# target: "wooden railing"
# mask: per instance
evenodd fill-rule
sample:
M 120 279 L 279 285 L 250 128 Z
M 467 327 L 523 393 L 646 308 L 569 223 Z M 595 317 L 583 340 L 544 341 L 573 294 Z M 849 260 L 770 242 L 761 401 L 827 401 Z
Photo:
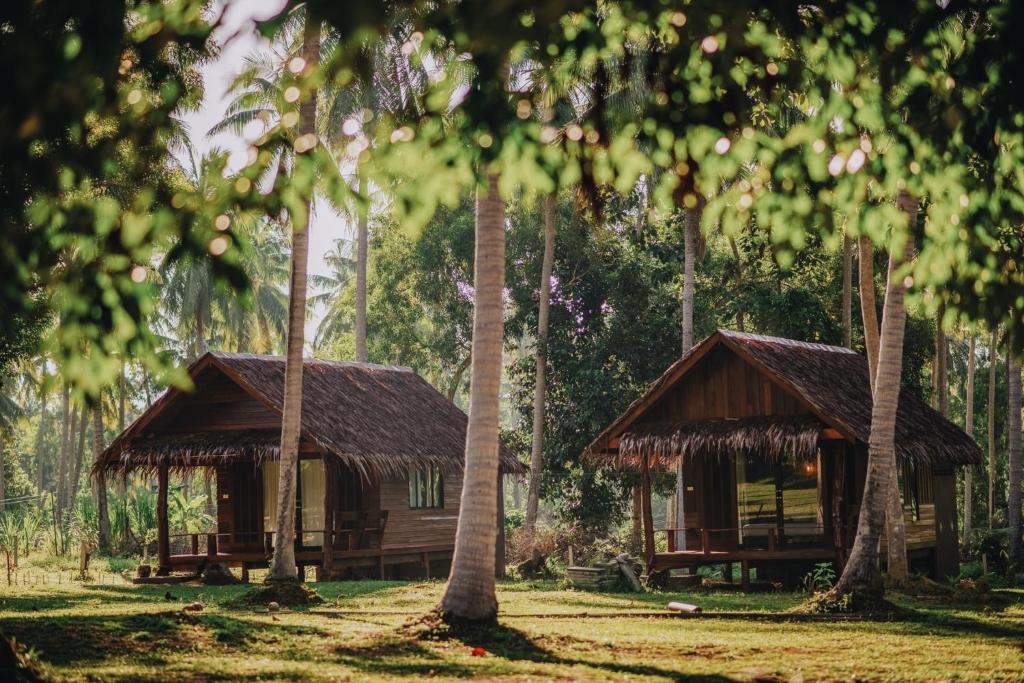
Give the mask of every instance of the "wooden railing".
M 714 550 L 715 540 L 719 540 L 724 545 L 739 543 L 739 528 L 716 528 L 685 527 L 655 529 L 655 534 L 667 534 L 667 552 L 678 552 L 677 537 L 682 533 L 686 534 L 687 543 L 686 547 L 687 551 L 709 554 Z M 766 542 L 766 548 L 769 552 L 796 544 L 792 539 L 805 539 L 809 537 L 820 539 L 822 546 L 832 547 L 836 535 L 841 529 L 834 527 L 816 527 L 814 533 L 798 532 L 787 533 L 785 528 L 769 527 L 759 527 L 752 529 L 748 527 L 741 530 L 749 537 L 744 542 L 749 544 L 750 537 L 762 536 Z M 846 531 L 855 533 L 857 527 L 849 527 Z
M 296 548 L 301 550 L 303 536 L 319 535 L 322 543 L 329 541 L 329 547 L 336 551 L 349 551 L 364 548 L 381 548 L 388 515 L 387 510 L 379 513 L 340 513 L 337 521 L 341 526 L 328 533 L 325 529 L 304 529 L 296 535 Z M 169 534 L 168 538 L 172 555 L 184 555 L 215 557 L 226 548 L 229 555 L 236 546 L 248 546 L 249 551 L 258 547 L 268 555 L 273 553 L 275 532 L 267 531 L 218 533 L 217 532 Z

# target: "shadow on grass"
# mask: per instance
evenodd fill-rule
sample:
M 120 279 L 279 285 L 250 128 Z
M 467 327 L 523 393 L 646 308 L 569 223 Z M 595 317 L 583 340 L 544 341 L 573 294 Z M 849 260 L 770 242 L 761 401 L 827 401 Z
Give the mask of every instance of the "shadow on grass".
M 298 624 L 278 624 L 263 620 L 249 620 L 223 614 L 189 613 L 177 607 L 143 614 L 45 617 L 6 619 L 0 622 L 0 631 L 37 651 L 41 659 L 50 664 L 67 666 L 96 664 L 120 659 L 141 666 L 158 666 L 167 664 L 169 655 L 227 649 L 241 653 L 263 651 L 268 643 L 277 642 L 289 637 L 311 637 L 321 640 L 331 635 L 320 628 Z
M 693 675 L 637 662 L 619 661 L 598 661 L 557 654 L 520 630 L 501 624 L 488 626 L 419 628 L 414 624 L 377 638 L 368 644 L 357 646 L 342 645 L 334 648 L 334 652 L 344 664 L 368 674 L 400 676 L 421 675 L 444 675 L 463 678 L 505 673 L 493 658 L 510 662 L 527 662 L 551 666 L 582 667 L 608 675 L 651 677 L 659 677 L 677 681 L 701 681 L 724 682 L 733 679 L 715 675 Z M 457 645 L 467 651 L 482 647 L 489 657 L 480 660 L 480 666 L 473 666 L 443 658 L 435 649 L 426 645 L 431 642 Z M 574 646 L 592 653 L 597 644 L 590 641 L 561 636 L 558 644 L 570 649 Z M 533 672 L 540 676 L 557 676 L 556 672 Z M 577 670 L 571 676 L 580 677 Z

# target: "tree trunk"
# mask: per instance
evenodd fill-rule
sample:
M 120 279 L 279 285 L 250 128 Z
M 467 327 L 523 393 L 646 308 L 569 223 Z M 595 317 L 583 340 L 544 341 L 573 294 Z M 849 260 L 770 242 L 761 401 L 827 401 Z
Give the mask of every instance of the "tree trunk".
M 367 362 L 367 332 L 366 328 L 367 316 L 367 267 L 368 245 L 368 209 L 359 204 L 358 212 L 357 231 L 356 287 L 355 334 L 356 358 L 358 362 Z M 368 193 L 368 184 L 364 176 L 360 173 L 359 184 L 359 193 L 365 197 Z
M 1008 505 L 1008 521 L 1009 539 L 1008 550 L 1010 565 L 1018 569 L 1022 558 L 1021 529 L 1021 413 L 1021 370 L 1014 353 L 1012 331 L 1008 334 L 1007 351 L 1007 376 L 1008 414 L 1007 419 L 1008 441 L 1008 478 L 1009 482 Z
M 277 517 L 275 527 L 274 549 L 267 580 L 297 580 L 298 574 L 295 558 L 295 509 L 302 402 L 304 330 L 306 308 L 309 220 L 313 207 L 312 189 L 306 215 L 291 217 L 293 230 L 290 275 L 286 360 L 278 489 Z M 307 16 L 303 38 L 302 55 L 309 68 L 314 69 L 318 66 L 320 39 L 320 24 Z M 299 136 L 315 134 L 315 119 L 317 107 L 317 92 L 315 88 L 300 106 L 298 129 Z
M 861 504 L 856 537 L 847 563 L 835 589 L 837 595 L 852 594 L 854 598 L 871 600 L 881 598 L 884 588 L 876 566 L 880 533 L 887 518 L 894 517 L 886 511 L 896 463 L 895 444 L 896 412 L 899 398 L 906 314 L 904 307 L 905 286 L 902 280 L 894 275 L 903 261 L 895 249 L 890 255 L 882 323 L 879 342 L 878 368 L 875 377 L 867 475 Z M 901 191 L 898 201 L 899 208 L 908 215 L 909 230 L 913 230 L 918 204 L 907 192 Z M 909 257 L 912 247 L 908 233 L 905 254 Z M 889 536 L 886 543 L 892 556 L 893 537 Z M 901 560 L 906 565 L 905 551 Z M 902 518 L 902 509 L 897 517 Z
M 206 327 L 205 320 L 207 312 L 203 308 L 200 303 L 196 312 L 196 339 L 193 360 L 195 360 L 202 356 L 206 351 Z
M 969 340 L 965 404 L 965 432 L 973 439 L 974 413 L 974 389 L 976 366 L 976 336 L 972 333 Z M 963 546 L 967 547 L 972 532 L 973 522 L 973 466 L 969 465 L 964 468 L 964 485 Z
M 869 380 L 873 393 L 875 385 L 875 376 L 878 364 L 879 338 L 873 267 L 874 263 L 874 250 L 870 238 L 862 235 L 858 241 L 858 286 L 860 297 L 866 349 L 869 366 Z
M 682 297 L 682 343 L 681 350 L 684 355 L 694 345 L 694 326 L 693 322 L 695 285 L 694 266 L 701 221 L 704 205 L 704 197 L 698 196 L 696 204 L 684 210 L 684 273 Z M 673 528 L 681 529 L 685 527 L 684 500 L 685 496 L 684 463 L 681 457 L 677 459 L 675 494 L 670 505 L 666 519 L 673 521 Z M 685 549 L 685 531 L 677 532 L 676 548 Z
M 543 438 L 545 418 L 546 374 L 550 292 L 554 252 L 556 204 L 557 200 L 556 193 L 551 193 L 544 200 L 544 246 L 539 297 L 538 322 L 535 361 L 535 381 L 530 469 L 527 505 L 524 527 L 527 538 L 531 537 L 535 532 L 539 501 L 539 489 L 543 463 Z
M 996 431 L 995 427 L 996 395 L 996 369 L 998 361 L 997 330 L 993 328 L 990 338 L 988 400 L 988 423 L 987 427 L 988 447 L 988 502 L 987 517 L 989 530 L 993 529 L 994 498 L 996 455 Z
M 454 372 L 446 395 L 449 401 L 453 401 L 461 385 L 464 374 L 471 362 L 472 354 L 468 352 L 465 358 L 459 364 Z
M 842 299 L 841 303 L 843 331 L 843 345 L 848 348 L 852 348 L 852 262 L 853 258 L 852 249 L 852 241 L 844 234 L 842 245 Z
M 61 431 L 59 453 L 53 490 L 56 504 L 56 509 L 59 517 L 63 508 L 64 484 L 72 427 L 72 418 L 70 402 L 70 387 L 65 380 L 63 387 L 61 411 Z
M 125 365 L 122 360 L 118 381 L 118 434 L 124 431 L 126 419 L 126 408 L 127 392 L 125 372 Z
M 935 358 L 935 380 L 934 384 L 935 408 L 944 416 L 948 416 L 948 343 L 943 325 L 943 321 L 945 308 L 944 304 L 940 304 L 936 319 Z
M 5 443 L 3 431 L 0 429 L 0 513 L 4 512 L 4 503 L 6 498 L 5 465 Z
M 110 531 L 106 482 L 106 477 L 102 471 L 98 471 L 93 478 L 93 493 L 98 516 L 99 536 L 99 547 L 101 551 L 109 552 L 110 542 Z M 102 400 L 98 399 L 92 410 L 93 442 L 92 447 L 94 464 L 99 462 L 104 446 L 102 412 Z
M 859 241 L 859 287 L 866 348 L 868 353 L 869 381 L 873 394 L 877 385 L 877 378 L 880 340 L 875 295 L 873 267 L 874 263 L 874 249 L 868 237 L 861 237 Z M 886 508 L 887 572 L 891 580 L 897 584 L 905 582 L 907 577 L 906 542 L 905 521 L 899 487 L 898 470 L 895 461 L 889 471 L 889 481 Z
M 75 445 L 75 435 L 78 429 L 79 420 L 77 403 L 71 406 L 66 442 L 62 449 L 61 460 L 58 474 L 57 489 L 58 513 L 62 515 L 68 504 L 68 496 L 70 479 L 69 472 L 73 469 Z
M 641 487 L 635 484 L 632 488 L 631 522 L 630 541 L 629 549 L 631 553 L 635 555 L 639 554 L 642 549 L 642 510 Z
M 44 442 L 45 436 L 48 432 L 48 420 L 49 416 L 48 407 L 48 396 L 45 392 L 40 395 L 41 411 L 40 420 L 36 437 L 35 445 L 36 463 L 36 491 L 37 495 L 41 496 L 43 492 L 44 470 Z M 42 500 L 40 499 L 38 504 L 42 505 Z
M 448 621 L 495 621 L 497 613 L 495 586 L 496 498 L 499 445 L 499 402 L 502 367 L 503 323 L 503 293 L 505 270 L 505 204 L 498 192 L 498 175 L 489 174 L 486 189 L 479 190 L 477 199 L 474 274 L 475 290 L 469 416 L 467 430 L 464 480 L 454 553 L 448 585 L 439 607 L 442 617 Z
M 71 454 L 72 461 L 69 465 L 69 479 L 68 498 L 66 506 L 73 509 L 76 503 L 78 491 L 81 479 L 82 462 L 84 458 L 87 423 L 86 409 L 83 405 L 79 413 L 77 446 L 74 446 Z
M 703 206 L 703 199 L 699 198 L 695 207 L 684 209 L 684 273 L 681 303 L 682 332 L 681 339 L 681 350 L 684 354 L 693 346 L 694 338 L 694 325 L 693 321 L 695 278 L 694 272 L 696 252 Z
M 741 298 L 744 286 L 743 269 L 742 258 L 735 240 L 731 236 L 728 240 L 734 258 L 736 263 L 736 287 L 738 296 L 737 299 Z M 745 332 L 745 315 L 742 304 L 738 304 L 736 312 L 736 324 L 738 332 Z

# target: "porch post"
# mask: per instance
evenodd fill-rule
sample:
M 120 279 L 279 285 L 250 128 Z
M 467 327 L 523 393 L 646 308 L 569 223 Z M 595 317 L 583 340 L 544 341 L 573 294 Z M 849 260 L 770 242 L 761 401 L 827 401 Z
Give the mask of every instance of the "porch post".
M 158 467 L 157 525 L 158 576 L 167 576 L 170 571 L 170 555 L 168 521 L 168 489 L 169 467 L 165 460 Z
M 504 505 L 504 477 L 499 467 L 499 471 L 497 477 L 497 522 L 495 555 L 495 574 L 496 578 L 504 578 L 506 574 L 505 541 L 505 537 L 504 524 L 505 520 Z
M 648 457 L 644 455 L 641 462 L 641 503 L 644 532 L 644 542 L 645 560 L 648 575 L 652 573 L 655 551 L 655 545 L 651 499 L 651 490 L 650 473 Z
M 327 456 L 324 456 L 325 484 L 324 511 L 324 526 L 322 548 L 323 553 L 319 580 L 330 580 L 332 572 L 334 531 L 334 522 L 336 503 L 336 470 L 328 460 Z

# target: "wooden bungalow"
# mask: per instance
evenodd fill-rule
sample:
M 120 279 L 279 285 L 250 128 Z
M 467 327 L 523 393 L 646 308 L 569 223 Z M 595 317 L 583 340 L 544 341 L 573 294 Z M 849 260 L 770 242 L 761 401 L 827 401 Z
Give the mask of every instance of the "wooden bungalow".
M 671 569 L 740 562 L 745 582 L 753 565 L 760 575 L 780 579 L 816 562 L 835 561 L 841 568 L 853 543 L 866 474 L 872 404 L 866 358 L 846 348 L 719 330 L 682 356 L 588 446 L 585 456 L 592 461 L 640 469 L 646 564 L 651 574 L 664 576 Z M 909 391 L 903 391 L 898 406 L 895 440 L 911 567 L 940 578 L 958 573 L 957 514 L 955 502 L 955 467 L 982 462 L 980 449 L 964 432 Z M 674 469 L 682 456 L 684 473 L 683 522 L 679 528 L 654 529 L 651 506 L 651 470 Z
M 440 575 L 451 561 L 462 487 L 467 416 L 415 372 L 401 367 L 307 359 L 304 364 L 300 452 L 296 509 L 296 564 L 317 567 L 318 577 Z M 196 573 L 212 563 L 243 569 L 266 566 L 273 551 L 285 361 L 282 357 L 208 352 L 188 369 L 195 391 L 168 390 L 109 446 L 95 466 L 110 474 L 156 473 L 158 482 L 158 575 L 181 569 Z M 201 535 L 168 528 L 169 472 L 203 470 L 216 481 L 216 531 Z M 510 452 L 501 449 L 502 473 L 520 473 L 524 468 Z

